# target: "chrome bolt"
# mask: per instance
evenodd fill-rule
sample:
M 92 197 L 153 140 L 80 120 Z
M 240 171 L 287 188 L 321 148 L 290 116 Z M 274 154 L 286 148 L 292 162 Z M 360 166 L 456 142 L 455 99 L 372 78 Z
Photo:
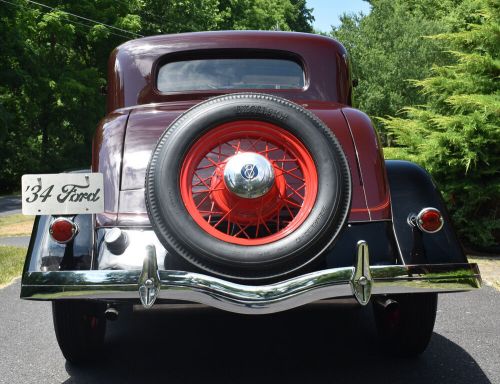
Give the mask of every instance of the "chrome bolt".
M 368 283 L 368 279 L 364 276 L 360 276 L 362 277 L 359 277 L 358 283 L 363 286 L 367 285 Z
M 154 284 L 153 280 L 149 279 L 147 279 L 144 283 L 145 287 L 148 288 L 153 288 L 154 286 Z

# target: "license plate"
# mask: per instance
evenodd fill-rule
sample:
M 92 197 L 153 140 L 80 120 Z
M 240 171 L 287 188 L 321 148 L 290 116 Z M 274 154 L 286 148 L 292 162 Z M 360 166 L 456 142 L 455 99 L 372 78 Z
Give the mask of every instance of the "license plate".
M 100 213 L 104 211 L 103 175 L 100 173 L 63 173 L 59 174 L 30 174 L 22 176 L 22 213 L 26 215 L 53 215 L 76 214 L 85 214 Z

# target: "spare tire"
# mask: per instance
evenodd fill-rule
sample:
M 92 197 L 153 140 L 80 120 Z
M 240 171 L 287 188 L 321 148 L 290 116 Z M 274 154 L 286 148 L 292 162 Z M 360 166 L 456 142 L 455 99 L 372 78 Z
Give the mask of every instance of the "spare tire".
M 333 133 L 314 115 L 297 104 L 272 95 L 253 93 L 236 93 L 213 98 L 199 104 L 184 113 L 168 127 L 159 140 L 147 167 L 145 197 L 150 220 L 157 237 L 169 252 L 183 257 L 200 268 L 215 274 L 236 279 L 263 280 L 287 274 L 311 262 L 335 241 L 345 222 L 349 211 L 351 196 L 351 180 L 347 161 L 340 145 Z

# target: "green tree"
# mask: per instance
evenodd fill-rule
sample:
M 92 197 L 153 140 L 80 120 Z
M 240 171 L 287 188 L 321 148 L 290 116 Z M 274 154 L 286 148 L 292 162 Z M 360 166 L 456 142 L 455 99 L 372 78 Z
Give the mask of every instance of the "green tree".
M 55 172 L 89 166 L 92 135 L 99 119 L 105 115 L 105 100 L 99 91 L 106 82 L 107 59 L 113 48 L 126 41 L 142 35 L 228 29 L 273 29 L 277 27 L 284 30 L 311 30 L 312 13 L 305 5 L 305 0 L 122 0 L 79 1 L 44 0 L 42 6 L 23 0 L 9 0 L 0 4 L 0 164 L 0 193 L 18 189 L 21 175 L 25 173 Z
M 143 26 L 142 31 L 145 35 L 161 33 L 173 33 L 199 31 L 220 30 L 271 30 L 276 29 L 306 32 L 312 32 L 311 22 L 315 19 L 312 15 L 312 10 L 306 7 L 306 0 L 192 0 L 188 1 L 170 0 L 144 0 L 136 10 L 143 20 Z
M 368 15 L 358 14 L 344 14 L 341 18 L 341 26 L 332 29 L 331 35 L 345 45 L 351 57 L 354 78 L 358 80 L 358 84 L 354 91 L 354 105 L 374 117 L 378 116 L 395 115 L 403 106 L 422 103 L 424 99 L 407 79 L 422 79 L 429 75 L 432 64 L 441 64 L 448 63 L 450 59 L 448 54 L 441 51 L 433 40 L 422 37 L 447 31 L 448 26 L 444 19 L 460 0 L 370 0 L 371 11 Z M 379 127 L 384 135 L 383 125 Z
M 289 10 L 289 12 L 285 14 L 285 20 L 290 30 L 299 32 L 303 32 L 312 33 L 313 31 L 312 24 L 315 20 L 313 14 L 312 15 L 313 9 L 308 7 L 307 9 L 306 0 L 290 0 L 292 6 Z
M 219 29 L 226 30 L 290 30 L 304 32 L 312 32 L 312 28 L 311 23 L 314 19 L 312 15 L 312 9 L 307 9 L 305 0 L 219 0 L 219 9 L 223 18 L 219 25 Z
M 500 69 L 500 3 L 490 0 L 467 0 L 452 13 L 449 19 L 450 27 L 454 32 L 434 35 L 432 41 L 442 43 L 448 51 L 450 46 L 456 62 L 449 66 L 442 65 L 433 67 L 431 76 L 415 82 L 426 101 L 425 105 L 405 108 L 405 118 L 393 117 L 382 120 L 400 148 L 388 150 L 390 156 L 410 159 L 422 165 L 430 171 L 442 189 L 456 227 L 463 238 L 472 244 L 488 246 L 500 243 L 500 89 L 499 85 Z
M 222 21 L 224 16 L 219 10 L 219 0 L 192 0 L 188 1 L 170 0 L 144 0 L 136 11 L 141 17 L 142 23 L 142 34 L 147 35 L 189 32 L 193 32 L 218 29 L 218 27 Z
M 140 26 L 131 22 L 128 7 L 121 4 L 116 5 L 110 0 L 100 2 L 99 7 L 90 1 L 63 3 L 48 0 L 43 7 L 24 1 L 13 0 L 10 4 L 3 3 L 0 7 L 1 30 L 0 35 L 2 48 L 0 78 L 0 109 L 2 113 L 1 126 L 0 158 L 2 165 L 0 172 L 1 191 L 18 188 L 22 173 L 53 172 L 85 166 L 90 163 L 89 148 L 94 127 L 104 112 L 104 99 L 99 94 L 100 87 L 105 84 L 103 75 L 110 50 L 116 45 L 133 36 L 133 31 Z M 76 18 L 68 13 L 85 14 L 87 18 L 100 20 L 112 27 L 106 27 Z M 127 22 L 131 32 L 117 32 L 112 25 L 120 25 Z

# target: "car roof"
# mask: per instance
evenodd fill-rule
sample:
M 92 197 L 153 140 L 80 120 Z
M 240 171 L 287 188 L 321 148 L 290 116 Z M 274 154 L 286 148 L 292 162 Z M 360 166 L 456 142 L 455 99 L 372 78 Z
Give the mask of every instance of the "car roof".
M 307 80 L 307 89 L 290 96 L 306 99 L 345 102 L 347 97 L 344 84 L 339 90 L 339 83 L 346 82 L 349 76 L 346 50 L 338 41 L 325 36 L 305 33 L 277 31 L 213 31 L 151 36 L 129 41 L 116 48 L 110 56 L 108 71 L 108 111 L 140 104 L 210 96 L 187 92 L 183 94 L 168 95 L 160 94 L 156 88 L 156 69 L 164 58 L 174 54 L 179 55 L 196 52 L 228 50 L 246 50 L 250 52 L 260 50 L 286 52 L 299 58 L 302 63 Z

